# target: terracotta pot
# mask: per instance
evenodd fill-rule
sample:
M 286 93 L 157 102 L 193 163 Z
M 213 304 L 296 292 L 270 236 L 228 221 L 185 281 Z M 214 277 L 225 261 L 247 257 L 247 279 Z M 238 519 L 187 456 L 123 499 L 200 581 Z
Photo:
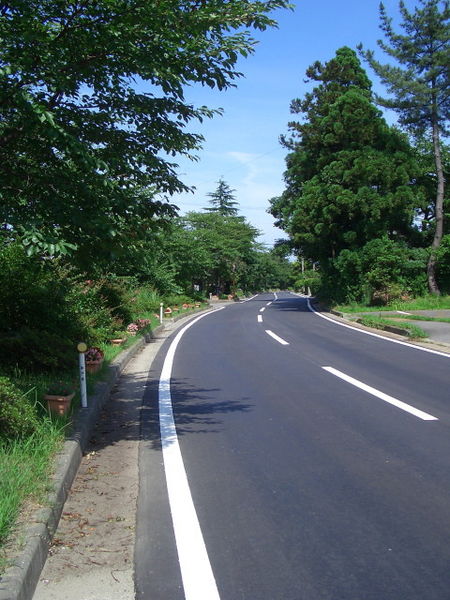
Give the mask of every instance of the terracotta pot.
M 68 413 L 69 409 L 70 409 L 71 401 L 76 393 L 71 394 L 66 396 L 62 395 L 52 395 L 48 394 L 44 395 L 44 400 L 46 400 L 49 411 L 55 414 L 62 416 Z
M 98 360 L 91 361 L 87 361 L 85 362 L 86 370 L 87 372 L 93 374 L 98 372 L 101 368 L 103 362 L 103 358 Z

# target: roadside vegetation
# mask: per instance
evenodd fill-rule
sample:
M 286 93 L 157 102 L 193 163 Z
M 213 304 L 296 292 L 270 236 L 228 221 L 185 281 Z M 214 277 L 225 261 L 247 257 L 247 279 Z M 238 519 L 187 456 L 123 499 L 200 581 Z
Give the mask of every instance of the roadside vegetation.
M 78 404 L 77 345 L 81 340 L 105 358 L 101 370 L 87 379 L 92 387 L 116 354 L 158 323 L 160 303 L 181 315 L 210 298 L 235 298 L 262 290 L 291 288 L 316 294 L 333 305 L 411 308 L 449 308 L 450 281 L 450 230 L 444 218 L 449 208 L 443 185 L 450 163 L 444 135 L 449 103 L 440 100 L 448 87 L 448 37 L 448 7 L 435 0 L 424 0 L 414 15 L 402 10 L 404 22 L 423 34 L 400 40 L 410 55 L 392 54 L 412 69 L 398 81 L 412 89 L 393 89 L 403 130 L 388 125 L 377 108 L 370 81 L 354 50 L 342 47 L 327 63 L 313 63 L 306 75 L 317 86 L 303 98 L 292 101 L 294 120 L 282 142 L 288 151 L 284 193 L 270 201 L 270 211 L 289 238 L 267 249 L 258 242 L 259 233 L 239 212 L 239 203 L 229 185 L 222 178 L 204 201 L 206 208 L 180 216 L 171 199 L 176 192 L 192 191 L 180 179 L 174 157 L 181 155 L 195 159 L 204 138 L 192 132 L 194 124 L 221 112 L 185 102 L 184 86 L 202 85 L 225 91 L 239 80 L 238 60 L 254 52 L 255 44 L 251 31 L 275 26 L 272 11 L 289 7 L 286 0 L 215 2 L 97 0 L 93 2 L 29 1 L 3 4 L 0 13 L 0 219 L 0 545 L 5 542 L 24 503 L 41 501 L 47 490 L 53 455 L 62 442 Z M 41 397 L 51 384 L 75 390 L 71 413 L 64 417 L 50 415 Z M 429 49 L 424 65 L 414 65 L 416 38 Z M 398 43 L 382 10 L 381 16 L 389 42 Z M 402 113 L 404 93 L 418 101 Z M 361 50 L 362 54 L 378 73 L 381 66 Z M 382 80 L 393 83 L 389 71 L 382 71 Z M 434 296 L 426 301 L 427 285 Z
M 410 11 L 400 2 L 400 23 L 394 23 L 380 3 L 381 52 L 391 60 L 385 65 L 369 50 L 342 47 L 326 62 L 314 62 L 305 73 L 311 86 L 307 93 L 291 102 L 292 120 L 280 141 L 287 151 L 284 192 L 270 201 L 270 211 L 280 228 L 287 233 L 301 263 L 296 285 L 318 295 L 330 304 L 390 306 L 424 297 L 429 293 L 436 297 L 450 292 L 450 251 L 449 202 L 445 187 L 450 167 L 448 140 L 448 124 L 450 109 L 448 98 L 448 66 L 450 59 L 450 9 L 448 3 L 437 0 L 422 0 Z M 367 62 L 387 88 L 389 99 L 383 99 L 373 92 L 370 78 L 362 66 L 359 56 Z M 394 110 L 398 118 L 397 126 L 389 125 L 377 105 Z
M 413 324 L 405 323 L 398 324 L 387 318 L 383 318 L 375 315 L 362 315 L 357 321 L 365 326 L 377 329 L 384 330 L 388 327 L 396 326 L 401 329 L 406 330 L 411 339 L 422 339 L 428 337 L 426 333 L 419 327 Z

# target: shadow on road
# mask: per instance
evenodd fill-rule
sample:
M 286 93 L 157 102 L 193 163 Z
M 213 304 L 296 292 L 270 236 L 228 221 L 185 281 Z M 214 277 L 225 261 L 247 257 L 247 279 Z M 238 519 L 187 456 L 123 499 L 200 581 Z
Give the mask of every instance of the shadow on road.
M 245 413 L 251 410 L 252 404 L 248 403 L 249 398 L 243 397 L 235 400 L 219 401 L 215 400 L 216 392 L 221 391 L 217 388 L 198 388 L 191 385 L 185 380 L 171 379 L 171 395 L 177 432 L 178 436 L 189 434 L 219 433 L 222 422 L 220 415 L 237 412 Z M 157 450 L 161 449 L 161 444 L 159 426 L 158 381 L 152 381 L 148 386 L 142 407 L 141 422 L 141 439 L 150 443 L 150 447 Z

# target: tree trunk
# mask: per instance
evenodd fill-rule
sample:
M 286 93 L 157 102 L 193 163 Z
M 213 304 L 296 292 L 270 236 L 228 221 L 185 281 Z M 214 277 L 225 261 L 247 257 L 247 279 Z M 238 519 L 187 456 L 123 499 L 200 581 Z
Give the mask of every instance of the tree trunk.
M 431 252 L 427 266 L 427 274 L 429 290 L 433 295 L 440 295 L 440 291 L 436 279 L 436 267 L 437 263 L 436 250 L 440 247 L 443 235 L 444 215 L 443 205 L 444 195 L 444 177 L 441 154 L 439 131 L 436 115 L 433 121 L 433 146 L 436 169 L 437 179 L 438 183 L 437 187 L 435 209 L 435 232 L 433 241 L 431 247 Z

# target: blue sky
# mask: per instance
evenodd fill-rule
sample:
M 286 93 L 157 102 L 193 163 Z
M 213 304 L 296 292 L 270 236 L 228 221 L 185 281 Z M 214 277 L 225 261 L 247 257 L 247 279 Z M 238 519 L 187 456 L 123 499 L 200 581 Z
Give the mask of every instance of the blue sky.
M 260 40 L 254 55 L 239 62 L 239 69 L 246 76 L 238 81 L 237 88 L 220 92 L 201 87 L 188 88 L 185 99 L 195 104 L 224 109 L 224 114 L 191 128 L 206 137 L 197 163 L 178 158 L 180 178 L 188 185 L 196 188 L 195 193 L 174 196 L 171 201 L 179 206 L 181 215 L 191 210 L 198 211 L 208 205 L 208 193 L 216 190 L 218 178 L 222 177 L 235 191 L 235 196 L 240 205 L 240 214 L 261 231 L 260 241 L 270 246 L 276 239 L 285 237 L 283 232 L 273 226 L 273 218 L 267 212 L 269 199 L 283 192 L 284 159 L 287 151 L 279 144 L 279 135 L 287 132 L 287 123 L 291 118 L 289 107 L 291 99 L 303 96 L 312 87 L 304 82 L 306 68 L 316 60 L 327 61 L 334 56 L 337 49 L 345 45 L 354 48 L 361 41 L 366 48 L 376 49 L 376 40 L 383 36 L 379 26 L 379 0 L 296 0 L 294 11 L 280 11 L 274 14 L 280 28 L 254 34 Z M 384 0 L 385 6 L 398 28 L 398 0 Z M 364 65 L 376 91 L 383 93 L 369 67 Z M 418 3 L 413 0 L 406 0 L 405 5 L 412 10 Z M 377 57 L 385 61 L 385 56 L 378 50 Z M 394 117 L 390 116 L 389 121 L 393 123 Z

